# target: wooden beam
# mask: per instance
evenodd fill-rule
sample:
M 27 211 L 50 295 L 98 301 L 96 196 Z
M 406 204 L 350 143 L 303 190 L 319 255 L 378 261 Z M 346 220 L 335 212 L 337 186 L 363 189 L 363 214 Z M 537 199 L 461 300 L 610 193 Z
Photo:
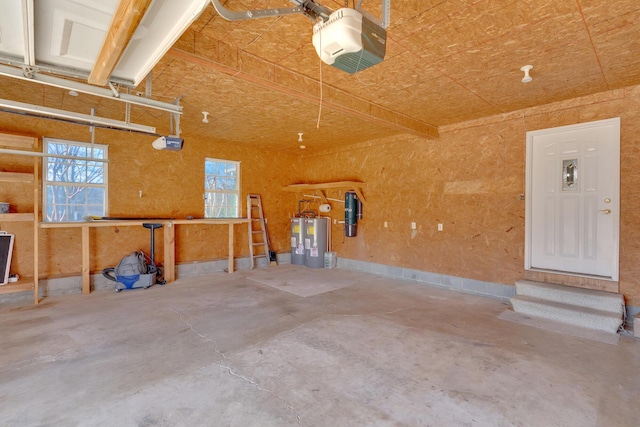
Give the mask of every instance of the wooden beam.
M 423 138 L 433 139 L 438 138 L 438 128 L 424 123 L 364 99 L 353 96 L 338 89 L 331 87 L 336 93 L 341 92 L 345 97 L 356 101 L 362 108 L 357 109 L 336 101 L 324 99 L 322 106 L 350 116 L 378 123 L 393 129 L 413 134 Z M 320 99 L 312 94 L 299 91 L 279 83 L 225 64 L 173 47 L 168 51 L 168 55 L 178 59 L 229 75 L 235 78 L 302 100 L 314 103 L 318 103 Z M 281 68 L 281 72 L 292 72 Z M 258 62 L 260 59 L 254 58 Z M 269 66 L 273 65 L 265 62 Z
M 82 235 L 82 274 L 81 272 L 82 280 L 82 294 L 87 295 L 91 293 L 90 282 L 90 233 L 89 224 L 83 223 L 81 235 Z
M 319 192 L 321 195 L 324 202 L 328 201 L 327 197 L 324 191 L 327 190 L 334 189 L 348 191 L 354 191 L 362 202 L 367 203 L 361 190 L 364 185 L 364 182 L 350 181 L 340 181 L 338 182 L 333 182 L 309 184 L 292 184 L 282 188 L 284 191 L 297 193 L 301 194 L 305 192 Z
M 107 33 L 100 52 L 88 79 L 88 82 L 95 85 L 104 86 L 107 82 L 142 19 L 152 0 L 120 0 Z

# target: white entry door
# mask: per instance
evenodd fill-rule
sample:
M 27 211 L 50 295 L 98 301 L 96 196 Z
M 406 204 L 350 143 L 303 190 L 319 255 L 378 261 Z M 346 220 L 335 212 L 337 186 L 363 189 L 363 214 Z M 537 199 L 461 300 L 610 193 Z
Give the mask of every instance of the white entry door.
M 527 178 L 525 268 L 536 270 L 549 270 L 567 274 L 594 276 L 603 279 L 618 280 L 619 202 L 619 169 L 620 119 L 616 118 L 607 120 L 530 132 L 527 133 Z

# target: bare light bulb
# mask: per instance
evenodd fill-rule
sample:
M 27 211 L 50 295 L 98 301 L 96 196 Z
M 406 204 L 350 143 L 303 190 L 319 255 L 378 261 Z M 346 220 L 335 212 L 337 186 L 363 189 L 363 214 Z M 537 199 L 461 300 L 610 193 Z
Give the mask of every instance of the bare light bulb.
M 530 73 L 530 70 L 533 69 L 533 65 L 526 65 L 522 67 L 521 66 L 521 71 L 525 72 L 524 73 L 524 76 L 521 81 L 523 83 L 527 83 L 532 81 L 532 78 L 529 73 Z

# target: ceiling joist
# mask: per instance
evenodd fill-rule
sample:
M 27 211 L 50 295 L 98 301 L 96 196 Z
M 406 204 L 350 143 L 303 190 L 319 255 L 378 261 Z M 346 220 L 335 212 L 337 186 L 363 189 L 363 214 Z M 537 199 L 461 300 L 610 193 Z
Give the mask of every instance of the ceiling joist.
M 134 34 L 152 0 L 120 0 L 93 68 L 88 78 L 88 82 L 95 85 L 102 86 L 106 85 L 119 60 Z

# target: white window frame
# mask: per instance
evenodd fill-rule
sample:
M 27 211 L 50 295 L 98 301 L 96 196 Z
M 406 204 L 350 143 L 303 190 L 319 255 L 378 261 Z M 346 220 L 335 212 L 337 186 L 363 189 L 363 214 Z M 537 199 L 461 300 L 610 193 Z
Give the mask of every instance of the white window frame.
M 204 164 L 204 196 L 204 214 L 205 218 L 239 218 L 242 205 L 241 196 L 241 162 L 232 160 L 224 159 L 210 158 L 206 157 Z M 236 166 L 236 173 L 234 177 L 236 181 L 236 188 L 232 190 L 230 189 L 221 189 L 219 190 L 207 188 L 207 181 L 212 177 L 206 171 L 206 167 L 208 162 L 232 164 Z M 216 194 L 225 197 L 228 195 L 236 195 L 237 201 L 237 205 L 233 215 L 208 215 L 208 210 L 214 207 L 209 205 L 210 198 L 212 195 L 215 199 Z M 216 175 L 216 177 L 223 178 L 232 176 L 230 175 Z
M 42 216 L 43 222 L 76 222 L 83 221 L 84 217 L 78 218 L 73 218 L 65 217 L 57 219 L 50 219 L 49 214 L 49 204 L 47 200 L 47 191 L 49 186 L 68 186 L 69 183 L 54 181 L 49 181 L 48 168 L 50 159 L 65 160 L 79 162 L 103 162 L 103 183 L 73 182 L 74 186 L 88 188 L 100 188 L 104 190 L 104 202 L 102 216 L 108 216 L 108 202 L 109 198 L 108 191 L 108 145 L 104 144 L 95 144 L 76 141 L 53 138 L 43 138 L 43 148 L 42 196 Z M 55 155 L 47 156 L 50 142 L 52 144 L 66 144 L 72 146 L 87 147 L 90 157 L 81 157 L 61 155 Z M 104 158 L 97 158 L 92 156 L 91 148 L 97 148 L 103 150 L 104 154 Z M 87 200 L 85 207 L 87 210 L 89 205 Z

